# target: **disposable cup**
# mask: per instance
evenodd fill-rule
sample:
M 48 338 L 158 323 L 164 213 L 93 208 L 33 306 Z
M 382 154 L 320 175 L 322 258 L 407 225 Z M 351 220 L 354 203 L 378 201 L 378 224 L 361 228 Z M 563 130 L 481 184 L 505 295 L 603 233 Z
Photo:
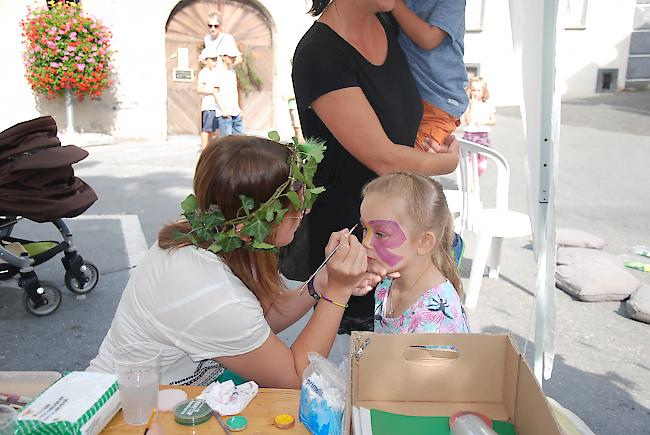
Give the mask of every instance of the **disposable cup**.
M 11 407 L 6 405 L 0 405 L 0 435 L 13 435 L 15 428 L 17 415 L 15 410 Z
M 115 350 L 113 354 L 115 373 L 117 377 L 119 392 L 121 400 L 124 420 L 130 425 L 143 425 L 147 423 L 153 409 L 157 407 L 160 378 L 160 348 L 150 343 L 133 343 L 122 346 Z

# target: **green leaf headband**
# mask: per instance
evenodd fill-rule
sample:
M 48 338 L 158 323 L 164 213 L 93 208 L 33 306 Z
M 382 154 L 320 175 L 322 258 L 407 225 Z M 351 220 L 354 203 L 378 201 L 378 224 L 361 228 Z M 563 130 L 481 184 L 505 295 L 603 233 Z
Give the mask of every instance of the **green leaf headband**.
M 212 204 L 207 211 L 201 211 L 196 196 L 192 193 L 181 203 L 182 213 L 192 227 L 189 234 L 177 234 L 181 238 L 188 238 L 195 246 L 200 246 L 207 242 L 212 242 L 207 249 L 215 253 L 222 252 L 226 253 L 243 246 L 248 249 L 275 250 L 277 246 L 264 242 L 272 230 L 272 226 L 280 223 L 288 210 L 281 202 L 281 197 L 287 197 L 296 209 L 300 211 L 310 209 L 320 193 L 325 192 L 325 187 L 316 187 L 312 181 L 318 165 L 324 158 L 325 143 L 310 139 L 300 144 L 295 136 L 291 143 L 286 145 L 291 151 L 288 163 L 290 167 L 289 179 L 277 188 L 273 195 L 256 209 L 254 199 L 243 195 L 238 195 L 242 203 L 235 218 L 227 220 L 218 206 Z M 280 138 L 276 130 L 268 133 L 268 138 L 278 143 Z M 298 192 L 303 186 L 305 187 L 302 202 Z

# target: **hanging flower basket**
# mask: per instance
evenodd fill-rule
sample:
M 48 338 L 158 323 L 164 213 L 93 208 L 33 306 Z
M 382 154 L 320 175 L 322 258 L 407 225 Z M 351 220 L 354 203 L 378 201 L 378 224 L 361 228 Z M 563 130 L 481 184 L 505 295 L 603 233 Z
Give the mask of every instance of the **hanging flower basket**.
M 35 94 L 44 95 L 48 98 L 74 93 L 80 100 L 87 96 L 94 99 L 100 96 L 111 84 L 111 56 L 110 41 L 112 34 L 100 21 L 84 13 L 78 4 L 65 2 L 51 2 L 49 8 L 29 8 L 27 16 L 20 23 L 24 40 L 24 60 L 26 78 Z

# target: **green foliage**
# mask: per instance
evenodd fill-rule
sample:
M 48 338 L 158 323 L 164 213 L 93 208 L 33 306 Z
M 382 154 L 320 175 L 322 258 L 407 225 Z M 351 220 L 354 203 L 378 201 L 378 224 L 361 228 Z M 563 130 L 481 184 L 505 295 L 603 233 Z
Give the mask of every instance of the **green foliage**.
M 191 226 L 190 234 L 178 234 L 178 238 L 188 238 L 194 245 L 203 245 L 210 241 L 208 249 L 215 253 L 222 252 L 226 253 L 239 248 L 266 250 L 276 250 L 275 246 L 266 241 L 273 228 L 282 221 L 288 209 L 282 205 L 281 198 L 286 197 L 296 210 L 304 211 L 312 207 L 318 195 L 324 191 L 325 187 L 316 187 L 313 183 L 313 176 L 319 162 L 323 160 L 325 147 L 323 142 L 308 140 L 304 143 L 300 143 L 294 137 L 292 143 L 285 145 L 292 151 L 289 159 L 290 175 L 286 182 L 279 186 L 271 197 L 256 209 L 254 199 L 243 195 L 239 195 L 242 204 L 235 218 L 227 220 L 217 205 L 211 205 L 207 211 L 200 210 L 197 198 L 191 193 L 181 204 L 182 214 Z M 273 131 L 268 134 L 269 139 L 279 142 L 280 138 L 277 132 Z
M 235 71 L 239 87 L 245 94 L 254 90 L 261 90 L 263 83 L 261 78 L 254 68 L 254 60 L 251 53 L 242 50 L 242 62 L 235 66 Z

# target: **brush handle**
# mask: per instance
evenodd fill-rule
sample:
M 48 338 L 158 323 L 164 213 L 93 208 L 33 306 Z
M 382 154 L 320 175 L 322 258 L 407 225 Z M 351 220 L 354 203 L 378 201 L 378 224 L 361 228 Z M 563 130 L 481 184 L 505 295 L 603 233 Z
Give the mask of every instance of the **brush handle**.
M 338 249 L 340 245 L 340 242 L 325 259 L 315 271 L 309 277 L 302 285 L 299 290 L 299 293 L 303 293 L 309 281 L 311 281 L 319 271 L 323 268 Z M 348 232 L 345 236 L 349 236 L 356 228 L 359 224 L 355 224 Z

